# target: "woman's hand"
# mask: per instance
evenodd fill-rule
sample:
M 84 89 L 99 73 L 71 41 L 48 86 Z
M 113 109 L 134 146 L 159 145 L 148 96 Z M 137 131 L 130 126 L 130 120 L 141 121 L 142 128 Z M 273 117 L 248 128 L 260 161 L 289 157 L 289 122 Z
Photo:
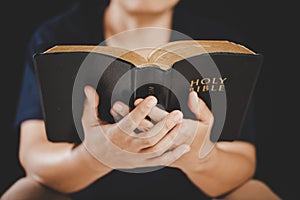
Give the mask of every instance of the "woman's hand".
M 202 100 L 197 95 L 195 92 L 190 92 L 188 100 L 188 107 L 195 116 L 197 120 L 185 119 L 182 120 L 177 136 L 172 141 L 173 145 L 170 149 L 185 145 L 190 145 L 191 150 L 169 165 L 181 169 L 193 183 L 201 189 L 206 194 L 213 197 L 223 194 L 237 187 L 249 179 L 253 174 L 255 170 L 255 146 L 249 143 L 241 141 L 225 142 L 218 142 L 215 144 L 210 141 L 210 135 L 214 119 L 212 113 Z M 156 107 L 154 107 L 148 115 L 153 121 L 160 121 L 166 118 L 169 114 L 169 113 Z M 135 106 L 144 101 L 139 99 L 135 101 Z M 126 116 L 124 113 L 114 111 L 111 113 L 118 113 L 119 115 Z
M 177 138 L 181 138 L 177 144 L 178 145 L 186 144 L 190 144 L 191 148 L 190 152 L 173 163 L 172 166 L 177 167 L 185 171 L 199 169 L 201 162 L 203 162 L 207 159 L 204 159 L 209 156 L 213 149 L 215 144 L 210 140 L 211 131 L 213 126 L 214 120 L 213 114 L 202 99 L 198 97 L 197 93 L 193 91 L 189 95 L 188 102 L 188 106 L 191 112 L 193 113 L 197 120 L 184 119 L 182 124 L 182 128 L 179 134 L 183 136 Z
M 171 149 L 174 146 L 172 142 L 178 133 L 180 125 L 182 121 L 182 113 L 179 111 L 174 111 L 165 115 L 164 119 L 159 121 L 154 126 L 151 122 L 146 122 L 145 117 L 151 112 L 152 108 L 156 106 L 157 102 L 156 97 L 150 96 L 140 102 L 138 106 L 116 123 L 112 124 L 105 124 L 99 119 L 97 109 L 99 102 L 99 97 L 95 90 L 91 87 L 87 86 L 85 88 L 86 99 L 82 119 L 83 128 L 85 135 L 83 143 L 87 149 L 97 160 L 111 168 L 116 169 L 130 169 L 140 167 L 147 167 L 164 165 L 168 165 L 176 160 L 189 150 L 188 145 L 183 144 Z M 140 134 L 135 133 L 136 128 L 140 129 L 147 124 L 147 130 L 145 129 Z
M 192 92 L 189 94 L 188 105 L 190 109 L 198 120 L 183 119 L 179 129 L 177 137 L 173 137 L 172 145 L 171 149 L 183 145 L 188 145 L 192 148 L 190 151 L 170 165 L 184 170 L 190 168 L 194 169 L 199 167 L 199 161 L 205 158 L 213 148 L 213 144 L 210 140 L 210 134 L 212 127 L 214 119 L 212 113 L 206 105 L 204 101 L 197 97 L 196 92 Z M 119 119 L 127 115 L 129 109 L 126 105 L 121 102 L 116 102 L 113 107 L 111 112 L 114 117 Z M 169 114 L 169 113 L 157 107 L 153 107 L 148 115 L 152 121 L 158 122 L 164 120 Z M 143 129 L 148 126 L 150 122 L 144 119 L 143 124 L 138 128 Z M 134 102 L 136 106 L 139 106 L 143 99 L 138 99 Z M 122 111 L 114 109 L 116 107 L 122 107 Z

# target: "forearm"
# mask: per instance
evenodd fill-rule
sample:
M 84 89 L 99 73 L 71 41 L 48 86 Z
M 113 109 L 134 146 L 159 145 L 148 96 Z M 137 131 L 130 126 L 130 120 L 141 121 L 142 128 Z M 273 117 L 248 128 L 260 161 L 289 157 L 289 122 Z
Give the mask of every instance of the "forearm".
M 33 149 L 28 150 L 27 155 L 22 162 L 26 171 L 29 176 L 31 176 L 39 182 L 52 188 L 58 191 L 65 193 L 69 193 L 77 191 L 84 188 L 110 171 L 110 169 L 105 166 L 98 161 L 93 158 L 82 144 L 73 149 L 73 144 L 65 143 L 52 143 L 48 142 L 47 144 L 36 145 Z
M 27 175 L 32 177 L 39 182 L 63 193 L 70 193 L 82 189 L 110 171 L 111 170 L 93 158 L 83 145 L 81 144 L 76 147 L 72 143 L 60 142 L 61 143 L 55 142 L 55 143 L 48 141 L 44 121 L 40 120 L 27 120 L 21 124 L 20 131 L 20 137 L 19 158 L 21 163 L 25 170 Z
M 192 182 L 197 186 L 204 192 L 211 196 L 218 196 L 227 192 L 236 187 L 248 179 L 254 174 L 255 170 L 255 151 L 254 147 L 248 144 L 241 142 L 234 142 L 230 143 L 218 143 L 209 155 L 192 168 L 184 169 L 185 172 Z

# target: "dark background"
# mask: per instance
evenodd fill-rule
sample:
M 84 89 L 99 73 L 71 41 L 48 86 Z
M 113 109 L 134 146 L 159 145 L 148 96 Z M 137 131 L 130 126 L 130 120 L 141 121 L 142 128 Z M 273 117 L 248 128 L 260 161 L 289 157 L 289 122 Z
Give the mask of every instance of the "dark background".
M 293 118 L 290 114 L 292 110 L 293 93 L 286 92 L 294 85 L 291 71 L 296 65 L 292 58 L 293 38 L 293 29 L 289 26 L 296 17 L 293 16 L 292 6 L 288 9 L 282 4 L 265 4 L 258 0 L 250 1 L 229 1 L 213 1 L 207 2 L 195 1 L 189 5 L 190 11 L 212 19 L 231 27 L 245 36 L 249 47 L 254 50 L 264 55 L 264 63 L 255 92 L 255 100 L 259 111 L 257 116 L 257 120 L 259 124 L 257 138 L 258 160 L 256 177 L 264 181 L 278 194 L 285 199 L 296 199 L 297 182 L 296 171 L 297 150 L 296 139 L 296 132 L 293 128 Z M 1 160 L 0 171 L 0 195 L 16 180 L 24 174 L 18 160 L 18 132 L 14 129 L 13 124 L 22 77 L 24 57 L 27 44 L 35 29 L 45 20 L 65 10 L 73 0 L 55 0 L 47 1 L 27 0 L 20 3 L 8 2 L 1 4 L 1 23 L 1 76 L 0 83 L 1 89 L 0 132 L 1 136 L 0 151 Z M 282 114 L 285 109 L 290 113 Z M 284 103 L 287 98 L 290 103 Z M 277 95 L 284 93 L 288 95 Z

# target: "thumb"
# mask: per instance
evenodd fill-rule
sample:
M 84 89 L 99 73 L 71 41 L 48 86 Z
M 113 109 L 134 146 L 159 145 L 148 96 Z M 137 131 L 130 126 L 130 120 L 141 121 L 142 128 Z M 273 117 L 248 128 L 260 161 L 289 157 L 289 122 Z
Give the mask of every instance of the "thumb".
M 203 122 L 212 123 L 213 121 L 213 115 L 211 111 L 206 104 L 201 98 L 198 98 L 197 92 L 193 91 L 191 92 L 190 92 L 188 100 L 188 106 L 191 111 L 195 116 L 197 119 Z
M 83 115 L 82 119 L 83 123 L 91 125 L 96 125 L 94 124 L 99 123 L 98 113 L 99 97 L 99 96 L 94 88 L 90 86 L 85 86 L 84 88 L 84 92 L 86 97 L 84 105 Z

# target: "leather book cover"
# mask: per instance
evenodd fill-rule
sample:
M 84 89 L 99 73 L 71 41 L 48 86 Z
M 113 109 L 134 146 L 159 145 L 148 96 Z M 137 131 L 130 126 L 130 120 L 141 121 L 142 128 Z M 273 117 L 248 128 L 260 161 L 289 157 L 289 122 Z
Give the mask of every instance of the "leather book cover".
M 212 141 L 223 140 L 229 141 L 237 139 L 245 117 L 250 99 L 256 83 L 262 62 L 262 55 L 256 54 L 220 53 L 203 54 L 180 60 L 174 63 L 169 69 L 165 70 L 152 66 L 138 67 L 126 61 L 103 54 L 86 52 L 59 52 L 61 53 L 38 54 L 34 55 L 35 68 L 40 90 L 42 106 L 48 139 L 52 141 L 60 141 L 80 143 L 83 138 L 81 126 L 74 126 L 81 123 L 82 110 L 85 97 L 83 90 L 84 86 L 88 84 L 96 88 L 100 97 L 99 115 L 100 119 L 113 124 L 114 120 L 109 111 L 113 103 L 117 100 L 123 101 L 133 108 L 133 101 L 138 98 L 153 95 L 157 97 L 159 106 L 169 111 L 176 109 L 182 110 L 185 117 L 194 119 L 187 106 L 188 93 L 193 88 L 212 110 L 215 117 L 215 125 L 211 136 Z M 89 56 L 88 62 L 85 66 L 88 73 L 84 73 L 84 77 L 78 80 L 76 79 L 87 56 Z M 217 73 L 211 73 L 212 65 L 218 66 Z

